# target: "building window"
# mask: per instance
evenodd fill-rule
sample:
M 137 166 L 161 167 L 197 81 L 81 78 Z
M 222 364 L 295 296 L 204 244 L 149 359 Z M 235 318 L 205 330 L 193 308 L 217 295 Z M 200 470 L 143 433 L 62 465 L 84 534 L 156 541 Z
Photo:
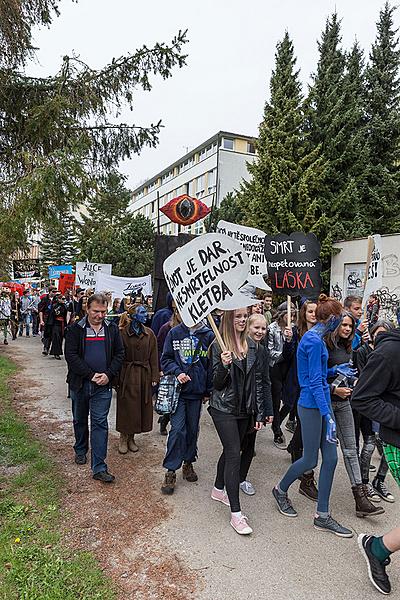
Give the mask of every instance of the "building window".
M 155 201 L 152 201 L 151 206 L 152 206 L 152 210 L 151 211 L 153 215 L 155 211 Z
M 201 197 L 204 195 L 205 187 L 205 175 L 201 175 L 201 176 L 197 178 L 196 183 L 197 181 L 197 189 L 196 193 L 197 197 Z
M 222 147 L 227 150 L 234 150 L 234 140 L 231 138 L 222 138 Z
M 247 142 L 247 153 L 254 154 L 255 154 L 255 144 L 252 142 Z
M 189 182 L 188 191 L 189 196 L 194 196 L 195 192 L 195 180 L 192 180 Z M 184 193 L 186 193 L 185 191 Z
M 197 221 L 194 225 L 194 231 L 195 235 L 199 235 L 203 233 L 204 229 L 204 226 L 202 221 Z
M 208 172 L 208 179 L 207 186 L 208 192 L 209 194 L 215 192 L 216 188 L 216 169 L 212 169 L 214 170 Z

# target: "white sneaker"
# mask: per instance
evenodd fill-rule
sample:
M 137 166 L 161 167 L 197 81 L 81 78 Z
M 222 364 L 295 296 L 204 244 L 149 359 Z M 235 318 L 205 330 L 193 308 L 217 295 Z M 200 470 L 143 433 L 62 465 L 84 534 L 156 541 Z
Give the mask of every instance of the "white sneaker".
M 377 492 L 374 489 L 371 483 L 368 483 L 367 486 L 367 496 L 369 500 L 375 503 L 381 502 L 381 499 Z
M 246 494 L 251 496 L 255 494 L 255 489 L 251 482 L 245 480 L 241 483 L 240 484 L 240 489 Z

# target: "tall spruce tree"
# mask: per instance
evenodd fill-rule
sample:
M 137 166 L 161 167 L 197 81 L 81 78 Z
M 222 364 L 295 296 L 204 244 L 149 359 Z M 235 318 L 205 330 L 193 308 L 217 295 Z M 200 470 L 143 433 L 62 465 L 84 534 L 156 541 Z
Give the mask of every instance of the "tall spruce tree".
M 370 193 L 367 212 L 365 217 L 370 233 L 388 233 L 399 231 L 400 227 L 400 82 L 399 78 L 400 56 L 398 30 L 394 28 L 393 16 L 395 9 L 387 2 L 380 12 L 380 16 L 377 26 L 377 35 L 370 54 L 370 61 L 366 71 L 367 92 L 366 97 L 366 109 L 368 142 L 370 150 L 371 162 L 368 174 L 368 178 Z
M 265 103 L 263 120 L 259 127 L 259 136 L 256 142 L 257 157 L 253 164 L 247 165 L 251 176 L 250 182 L 242 182 L 239 196 L 245 215 L 246 224 L 258 227 L 268 233 L 282 232 L 287 233 L 297 230 L 308 232 L 314 232 L 323 244 L 323 254 L 327 255 L 330 251 L 327 226 L 327 221 L 321 207 L 321 193 L 324 189 L 327 165 L 319 147 L 311 149 L 305 127 L 305 115 L 299 73 L 295 70 L 296 60 L 292 41 L 286 31 L 284 38 L 277 46 L 275 67 L 270 82 L 270 100 Z
M 0 147 L 0 262 L 5 261 L 16 248 L 23 245 L 29 233 L 47 221 L 51 224 L 58 213 L 62 213 L 83 203 L 96 185 L 98 175 L 118 166 L 119 162 L 140 152 L 145 146 L 153 147 L 157 146 L 161 123 L 157 122 L 143 126 L 136 123 L 121 123 L 119 119 L 123 107 L 134 108 L 134 90 L 138 87 L 146 91 L 151 90 L 151 77 L 158 75 L 165 79 L 171 76 L 174 67 L 183 67 L 186 58 L 182 51 L 187 40 L 184 32 L 179 32 L 170 44 L 157 43 L 151 48 L 144 46 L 125 56 L 113 58 L 102 68 L 95 70 L 75 56 L 64 56 L 59 72 L 48 77 L 36 78 L 27 75 L 28 60 L 34 55 L 32 31 L 36 25 L 49 25 L 54 15 L 58 13 L 59 0 L 16 0 L 12 2 L 0 1 Z
M 40 244 L 41 269 L 43 277 L 47 278 L 48 274 L 48 267 L 52 265 L 62 265 L 71 264 L 75 259 L 77 252 L 77 231 L 78 223 L 72 214 L 67 213 L 57 215 L 52 224 L 46 224 L 43 229 Z

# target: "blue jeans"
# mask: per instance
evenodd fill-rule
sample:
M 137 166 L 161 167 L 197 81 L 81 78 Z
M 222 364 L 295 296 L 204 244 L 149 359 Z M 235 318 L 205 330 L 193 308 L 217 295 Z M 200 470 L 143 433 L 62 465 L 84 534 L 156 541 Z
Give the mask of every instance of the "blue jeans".
M 168 437 L 166 454 L 162 465 L 169 470 L 174 471 L 180 468 L 183 462 L 191 463 L 196 461 L 197 455 L 197 441 L 202 403 L 202 399 L 191 399 L 179 397 L 178 404 L 175 413 L 170 415 L 170 420 L 171 428 Z
M 298 414 L 301 424 L 303 443 L 303 456 L 291 465 L 286 474 L 280 482 L 279 486 L 282 491 L 287 492 L 292 483 L 306 472 L 313 469 L 317 466 L 319 450 L 321 450 L 322 460 L 320 471 L 318 487 L 318 501 L 317 512 L 329 513 L 329 502 L 333 479 L 337 463 L 337 444 L 329 443 L 326 439 L 326 425 L 324 420 L 318 409 L 306 408 L 298 405 Z
M 107 466 L 105 462 L 107 452 L 108 436 L 108 415 L 111 403 L 112 391 L 108 386 L 99 386 L 90 381 L 85 380 L 83 386 L 78 392 L 70 390 L 72 404 L 73 422 L 75 438 L 75 443 L 74 448 L 76 455 L 86 455 L 88 449 L 89 435 L 88 418 L 90 412 L 90 434 L 91 456 L 91 467 L 94 474 L 107 470 Z
M 31 314 L 29 313 L 28 313 L 24 315 L 21 318 L 19 329 L 19 334 L 22 335 L 24 326 L 25 324 L 26 335 L 29 337 L 30 333 Z

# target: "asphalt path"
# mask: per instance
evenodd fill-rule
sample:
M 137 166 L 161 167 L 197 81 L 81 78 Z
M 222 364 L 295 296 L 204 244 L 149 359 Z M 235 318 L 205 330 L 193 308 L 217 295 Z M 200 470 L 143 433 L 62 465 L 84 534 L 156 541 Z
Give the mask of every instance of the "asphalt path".
M 178 472 L 175 494 L 164 499 L 172 509 L 171 517 L 164 521 L 156 532 L 161 542 L 172 550 L 185 569 L 197 573 L 200 581 L 195 598 L 199 600 L 236 600 L 259 598 L 286 600 L 318 599 L 331 600 L 364 600 L 381 596 L 371 585 L 367 576 L 365 562 L 357 547 L 357 535 L 361 532 L 380 534 L 399 524 L 400 494 L 392 477 L 388 475 L 387 484 L 397 501 L 393 504 L 381 502 L 387 512 L 374 518 L 360 519 L 356 517 L 350 484 L 341 457 L 336 471 L 331 502 L 332 515 L 342 524 L 353 529 L 355 533 L 354 539 L 344 539 L 315 530 L 312 525 L 315 504 L 299 494 L 297 481 L 291 488 L 290 496 L 299 514 L 297 519 L 290 519 L 278 514 L 271 492 L 273 486 L 281 477 L 290 464 L 289 454 L 274 447 L 270 429 L 265 429 L 258 434 L 255 457 L 248 477 L 256 488 L 256 494 L 250 498 L 241 492 L 242 509 L 254 530 L 252 536 L 239 536 L 229 524 L 229 509 L 209 498 L 215 475 L 215 465 L 222 449 L 208 412 L 203 410 L 199 440 L 199 457 L 195 467 L 199 479 L 197 483 L 184 482 Z M 71 420 L 70 401 L 66 399 L 65 362 L 42 356 L 39 338 L 20 338 L 1 350 L 25 365 L 25 373 L 30 379 L 40 381 L 44 386 L 36 401 L 38 416 L 43 410 L 57 422 Z M 160 465 L 154 464 L 151 469 L 154 488 L 160 487 L 163 477 L 161 458 L 166 439 L 159 435 L 155 417 L 154 431 L 146 435 L 160 450 Z M 392 582 L 394 599 L 400 597 L 400 556 L 395 555 L 388 570 Z M 109 464 L 121 459 L 115 451 L 115 401 L 110 412 L 110 439 Z M 380 456 L 376 453 L 372 462 L 377 466 Z M 140 469 L 140 450 L 136 455 Z M 139 447 L 141 436 L 137 436 Z

